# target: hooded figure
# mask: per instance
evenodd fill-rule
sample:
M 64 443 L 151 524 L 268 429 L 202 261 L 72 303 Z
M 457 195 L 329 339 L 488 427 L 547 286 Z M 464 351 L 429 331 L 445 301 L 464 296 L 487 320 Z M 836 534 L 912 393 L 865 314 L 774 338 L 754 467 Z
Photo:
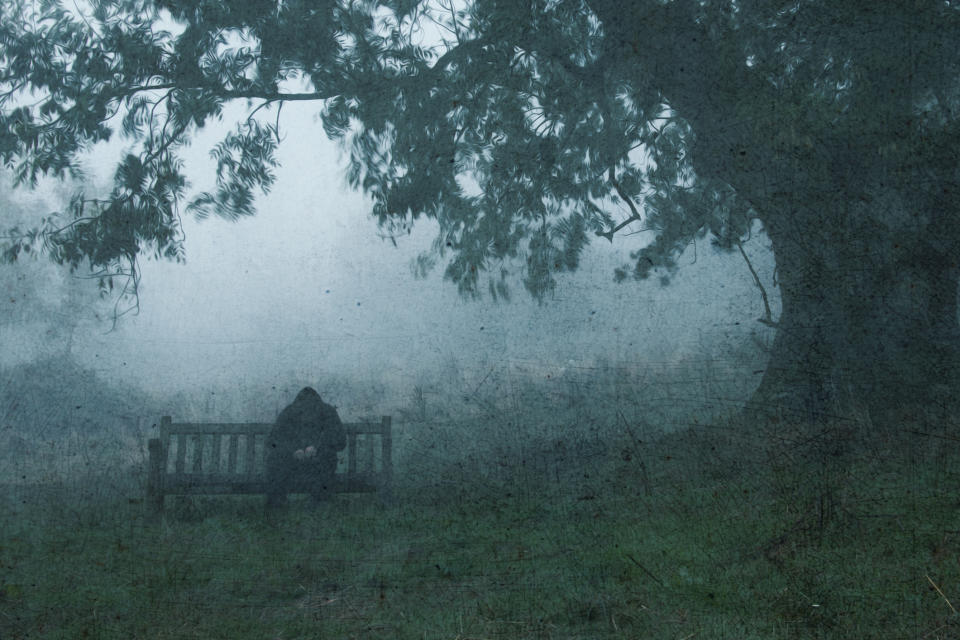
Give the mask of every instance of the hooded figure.
M 314 389 L 307 387 L 299 392 L 294 401 L 281 412 L 267 438 L 266 455 L 267 507 L 278 506 L 284 502 L 288 493 L 301 492 L 310 493 L 317 500 L 328 498 L 332 492 L 337 463 L 337 452 L 346 447 L 346 436 L 344 428 L 335 408 L 324 402 Z

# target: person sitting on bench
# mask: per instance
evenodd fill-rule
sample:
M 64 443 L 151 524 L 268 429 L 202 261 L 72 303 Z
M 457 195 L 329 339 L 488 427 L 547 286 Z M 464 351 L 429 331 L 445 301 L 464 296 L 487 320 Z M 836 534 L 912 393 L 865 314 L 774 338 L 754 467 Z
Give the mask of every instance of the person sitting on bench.
M 309 492 L 315 500 L 328 500 L 332 495 L 337 463 L 337 453 L 346 447 L 346 436 L 344 427 L 335 408 L 324 402 L 314 388 L 306 387 L 299 392 L 294 401 L 281 412 L 267 438 L 266 453 L 267 508 L 274 508 L 284 504 L 288 493 Z

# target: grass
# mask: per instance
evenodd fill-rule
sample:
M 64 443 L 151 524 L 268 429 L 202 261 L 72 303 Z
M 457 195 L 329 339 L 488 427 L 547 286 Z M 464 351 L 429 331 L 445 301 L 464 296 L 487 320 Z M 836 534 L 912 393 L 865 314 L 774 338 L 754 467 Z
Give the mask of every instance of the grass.
M 884 451 L 861 447 L 838 453 L 815 448 L 810 433 L 762 439 L 733 430 L 700 428 L 646 442 L 616 439 L 603 459 L 560 467 L 505 464 L 498 475 L 475 478 L 441 470 L 413 469 L 386 507 L 371 496 L 345 496 L 318 506 L 296 499 L 278 516 L 265 518 L 261 497 L 173 499 L 162 523 L 148 521 L 138 486 L 106 482 L 10 487 L 0 499 L 0 636 L 4 638 L 416 638 L 420 639 L 543 638 L 951 638 L 960 634 L 960 511 L 957 507 L 960 458 L 949 440 L 927 438 L 911 449 L 886 440 Z

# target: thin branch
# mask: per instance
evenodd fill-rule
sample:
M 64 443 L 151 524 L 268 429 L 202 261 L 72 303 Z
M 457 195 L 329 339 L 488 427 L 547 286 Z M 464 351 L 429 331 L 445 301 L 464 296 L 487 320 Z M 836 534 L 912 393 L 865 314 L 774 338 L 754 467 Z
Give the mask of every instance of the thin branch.
M 764 317 L 757 320 L 769 326 L 776 328 L 779 324 L 772 319 L 772 315 L 767 294 L 765 289 L 757 273 L 753 267 L 743 247 L 741 242 L 737 239 L 736 244 L 747 265 L 756 285 L 760 291 L 765 311 Z
M 274 101 L 269 99 L 265 99 L 261 104 L 256 107 L 253 111 L 248 114 L 247 121 L 248 126 L 254 118 L 255 114 L 259 111 L 269 106 Z
M 488 44 L 484 39 L 474 39 L 459 44 L 455 47 L 450 49 L 438 58 L 432 67 L 430 67 L 430 72 L 434 74 L 439 74 L 449 65 L 455 62 L 460 56 L 469 55 L 472 51 L 481 49 Z
M 136 85 L 109 92 L 109 99 L 126 98 L 141 92 L 163 90 L 190 90 L 211 91 L 220 97 L 227 99 L 243 98 L 248 99 L 262 99 L 270 101 L 297 101 L 322 100 L 332 97 L 330 93 L 322 92 L 283 93 L 276 91 L 259 91 L 251 89 L 243 90 L 224 90 L 216 91 L 213 87 L 207 86 L 184 87 L 175 82 L 156 84 Z
M 281 113 L 284 103 L 281 101 L 278 106 L 276 117 L 274 132 L 277 140 L 277 144 L 281 144 L 282 142 L 279 131 L 279 126 Z
M 77 14 L 86 25 L 98 38 L 102 39 L 103 37 L 99 30 L 92 26 L 85 15 L 78 5 L 76 1 L 74 0 L 73 5 L 76 10 Z
M 187 122 L 178 126 L 177 129 L 164 139 L 166 127 L 170 120 L 169 116 L 165 122 L 160 134 L 161 143 L 155 150 L 144 157 L 143 165 L 147 165 L 155 160 L 172 146 L 184 132 L 187 128 Z
M 615 234 L 630 224 L 642 220 L 642 216 L 632 199 L 624 190 L 616 178 L 614 168 L 610 166 L 609 173 L 609 180 L 614 187 L 621 199 L 627 204 L 631 211 L 631 216 L 615 226 L 614 228 L 605 232 L 597 232 L 597 235 L 605 238 L 612 243 Z
M 625 234 L 621 237 L 628 237 L 639 234 L 646 233 L 653 231 L 657 231 L 662 230 L 658 227 L 643 227 L 645 228 L 638 229 Z
M 955 615 L 959 614 L 950 601 L 943 592 L 940 588 L 928 575 L 924 575 L 930 583 L 936 590 L 943 599 L 948 605 Z
M 121 270 L 109 270 L 105 268 L 99 271 L 86 274 L 73 274 L 72 277 L 77 280 L 97 280 L 124 277 L 129 277 L 130 275 L 127 271 Z
M 267 92 L 246 90 L 248 91 L 229 91 L 217 92 L 220 96 L 228 99 L 243 98 L 253 99 L 254 98 L 259 98 L 272 101 L 304 101 L 323 100 L 332 97 L 332 94 L 325 92 L 282 93 L 278 92 Z
M 0 96 L 0 101 L 5 101 L 11 97 L 22 89 L 29 84 L 29 79 L 24 79 L 19 83 L 12 87 L 7 91 L 3 92 Z M 38 103 L 43 101 L 41 99 Z
M 663 582 L 655 575 L 643 565 L 638 561 L 629 553 L 624 555 L 644 572 L 648 576 L 651 578 L 661 586 L 665 586 Z
M 128 258 L 130 266 L 130 271 L 125 273 L 127 278 L 122 289 L 115 302 L 112 321 L 111 332 L 116 329 L 120 319 L 124 316 L 131 313 L 138 315 L 140 310 L 139 289 L 140 276 L 136 256 L 132 256 Z M 120 311 L 120 301 L 129 296 L 133 297 L 133 302 L 126 308 Z
M 451 15 L 452 23 L 454 27 L 454 31 L 456 39 L 458 44 L 464 42 L 460 33 L 458 21 L 452 0 L 446 5 Z
M 69 223 L 59 228 L 47 230 L 36 233 L 36 237 L 43 237 L 56 235 L 78 224 L 85 222 L 90 222 L 98 220 L 100 216 L 86 216 L 77 218 Z M 24 233 L 17 235 L 8 235 L 0 236 L 0 240 L 19 241 L 29 238 L 35 234 L 28 233 Z

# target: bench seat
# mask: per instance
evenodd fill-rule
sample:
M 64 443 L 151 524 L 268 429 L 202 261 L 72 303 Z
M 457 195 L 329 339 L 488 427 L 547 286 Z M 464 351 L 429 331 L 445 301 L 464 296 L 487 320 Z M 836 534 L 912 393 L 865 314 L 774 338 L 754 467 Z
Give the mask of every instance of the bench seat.
M 147 491 L 148 501 L 155 512 L 162 513 L 165 495 L 246 495 L 265 494 L 267 489 L 264 468 L 265 441 L 273 425 L 269 423 L 173 423 L 171 416 L 163 416 L 160 425 L 160 437 L 149 440 L 149 471 Z M 335 477 L 333 491 L 339 493 L 374 492 L 389 494 L 392 486 L 392 445 L 391 416 L 383 416 L 379 422 L 358 422 L 344 423 L 347 440 L 345 460 Z M 295 487 L 294 492 L 309 493 L 310 486 Z M 365 468 L 360 469 L 361 450 Z

